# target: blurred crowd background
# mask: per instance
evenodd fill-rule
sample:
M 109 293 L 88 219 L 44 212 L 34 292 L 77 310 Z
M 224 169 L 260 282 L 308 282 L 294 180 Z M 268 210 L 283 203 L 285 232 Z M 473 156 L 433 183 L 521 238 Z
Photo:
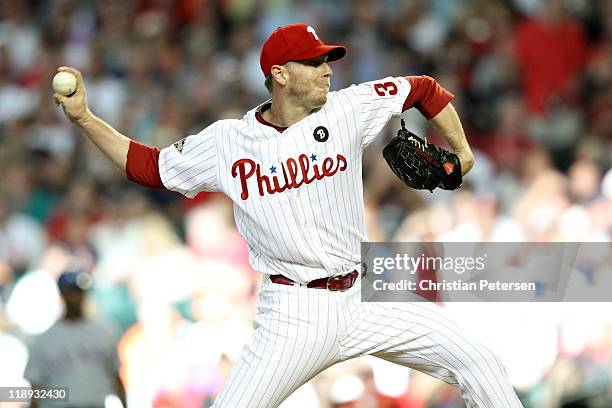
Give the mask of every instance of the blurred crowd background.
M 387 168 L 379 152 L 400 124 L 395 119 L 363 156 L 368 233 L 371 241 L 611 241 L 612 221 L 612 2 L 604 0 L 337 0 L 333 1 L 263 0 L 0 0 L 0 385 L 22 384 L 32 342 L 62 316 L 63 305 L 55 281 L 74 262 L 94 280 L 86 301 L 86 314 L 112 327 L 120 373 L 131 407 L 205 407 L 211 403 L 252 330 L 251 321 L 256 310 L 259 275 L 249 267 L 246 244 L 234 229 L 231 203 L 218 194 L 202 193 L 192 200 L 171 192 L 148 190 L 129 183 L 63 116 L 52 100 L 51 79 L 57 67 L 70 64 L 83 72 L 91 110 L 130 138 L 162 148 L 220 119 L 237 117 L 268 98 L 259 64 L 260 45 L 274 28 L 292 22 L 308 22 L 326 42 L 347 45 L 347 57 L 333 64 L 332 90 L 386 76 L 431 75 L 455 95 L 454 103 L 476 155 L 476 164 L 460 192 L 424 194 L 407 189 Z M 500 354 L 526 407 L 612 407 L 612 306 L 586 304 L 449 304 L 445 306 Z M 285 402 L 285 407 L 463 407 L 455 389 L 422 374 L 364 357 L 327 370 Z M 411 131 L 443 144 L 417 111 L 403 114 Z M 609 269 L 584 274 L 590 285 L 600 285 Z

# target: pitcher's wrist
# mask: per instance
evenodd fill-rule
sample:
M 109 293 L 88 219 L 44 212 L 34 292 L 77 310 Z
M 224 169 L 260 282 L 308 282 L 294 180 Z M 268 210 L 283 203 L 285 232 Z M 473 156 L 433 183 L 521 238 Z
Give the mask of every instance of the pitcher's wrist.
M 91 120 L 93 116 L 92 112 L 88 109 L 87 109 L 84 114 L 74 120 L 75 123 L 81 127 L 85 127 Z

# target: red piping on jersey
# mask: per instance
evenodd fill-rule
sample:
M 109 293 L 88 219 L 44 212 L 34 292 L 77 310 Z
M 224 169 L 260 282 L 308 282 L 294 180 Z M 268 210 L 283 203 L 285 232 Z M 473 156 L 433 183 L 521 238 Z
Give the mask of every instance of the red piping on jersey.
M 403 112 L 413 107 L 417 109 L 428 119 L 435 117 L 455 96 L 441 86 L 432 78 L 428 76 L 407 76 L 406 78 L 409 82 L 411 86 L 410 92 L 403 106 Z
M 126 164 L 126 173 L 129 180 L 146 187 L 155 188 L 163 188 L 164 186 L 161 179 L 158 166 L 160 152 L 159 149 L 147 146 L 132 140 L 129 145 Z
M 282 127 L 272 124 L 265 120 L 262 114 L 262 112 L 270 108 L 271 104 L 270 105 L 269 103 L 262 106 L 261 110 L 256 112 L 255 116 L 258 121 L 262 124 L 273 128 L 278 131 L 278 132 L 283 133 L 283 131 L 287 129 L 287 127 Z

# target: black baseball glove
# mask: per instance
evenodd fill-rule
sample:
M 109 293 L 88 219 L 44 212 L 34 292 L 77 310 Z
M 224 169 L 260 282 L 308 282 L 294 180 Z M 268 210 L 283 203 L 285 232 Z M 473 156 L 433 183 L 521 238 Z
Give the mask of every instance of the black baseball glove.
M 406 184 L 415 189 L 426 189 L 432 192 L 437 187 L 447 190 L 453 190 L 459 188 L 462 183 L 461 165 L 457 155 L 435 145 L 428 143 L 405 128 L 405 122 L 401 119 L 401 128 L 393 139 L 383 148 L 383 156 L 394 173 Z

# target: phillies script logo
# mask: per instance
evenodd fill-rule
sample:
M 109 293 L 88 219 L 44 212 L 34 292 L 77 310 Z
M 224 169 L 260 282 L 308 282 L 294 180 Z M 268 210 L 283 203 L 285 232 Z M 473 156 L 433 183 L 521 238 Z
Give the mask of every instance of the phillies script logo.
M 242 189 L 241 196 L 242 200 L 247 200 L 249 196 L 249 192 L 247 180 L 255 175 L 257 181 L 259 195 L 264 196 L 266 192 L 269 194 L 280 193 L 288 189 L 298 188 L 304 184 L 309 184 L 316 180 L 320 180 L 326 177 L 330 177 L 347 169 L 347 160 L 343 155 L 337 154 L 335 159 L 331 157 L 326 158 L 319 164 L 310 161 L 308 155 L 302 154 L 296 159 L 290 158 L 281 164 L 282 175 L 276 175 L 268 176 L 262 173 L 260 164 L 251 159 L 240 159 L 233 163 L 231 172 L 234 178 L 239 177 Z

